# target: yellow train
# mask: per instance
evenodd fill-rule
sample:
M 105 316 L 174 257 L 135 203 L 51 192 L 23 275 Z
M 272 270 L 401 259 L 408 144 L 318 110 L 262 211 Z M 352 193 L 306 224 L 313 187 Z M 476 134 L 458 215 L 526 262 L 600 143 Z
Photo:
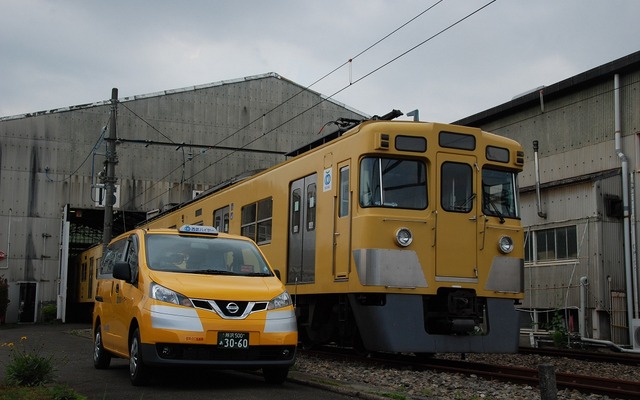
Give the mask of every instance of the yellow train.
M 287 161 L 228 186 L 217 189 L 143 223 L 142 228 L 175 228 L 186 224 L 215 226 L 219 231 L 247 236 L 257 243 L 273 267 L 281 271 L 281 277 L 295 303 L 300 339 L 307 345 L 334 343 L 373 351 L 427 353 L 442 352 L 512 352 L 518 349 L 519 320 L 515 306 L 524 296 L 523 231 L 519 214 L 517 175 L 524 165 L 524 152 L 518 142 L 476 128 L 424 122 L 367 120 L 313 148 L 304 149 Z
M 102 258 L 103 248 L 103 244 L 96 244 L 81 252 L 75 259 L 75 264 L 71 270 L 74 272 L 74 276 L 70 278 L 76 282 L 70 287 L 76 287 L 73 298 L 76 305 L 86 305 L 92 308 L 95 296 L 98 274 Z M 90 309 L 89 312 L 85 311 L 81 314 L 90 315 Z

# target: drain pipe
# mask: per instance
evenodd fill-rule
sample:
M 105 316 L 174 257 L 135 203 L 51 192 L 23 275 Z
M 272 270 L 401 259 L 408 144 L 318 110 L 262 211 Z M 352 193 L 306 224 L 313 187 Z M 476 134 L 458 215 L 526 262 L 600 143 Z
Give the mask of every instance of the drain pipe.
M 636 237 L 637 233 L 636 229 L 635 196 L 636 191 L 635 186 L 635 171 L 629 175 L 630 182 L 629 186 L 630 198 L 630 211 L 631 231 L 630 235 L 631 245 L 631 259 L 632 275 L 633 289 L 634 309 L 633 318 L 638 318 L 640 313 L 640 308 L 638 287 L 637 252 L 637 247 L 636 245 L 637 241 Z
M 624 244 L 624 257 L 626 281 L 627 313 L 629 336 L 629 343 L 633 343 L 633 332 L 632 328 L 633 312 L 633 286 L 631 268 L 630 218 L 629 205 L 629 187 L 628 164 L 628 159 L 622 151 L 621 136 L 621 118 L 620 95 L 619 74 L 614 74 L 614 128 L 615 150 L 617 155 L 621 161 L 622 187 L 623 216 Z
M 540 189 L 540 175 L 539 171 L 538 150 L 538 141 L 534 139 L 533 143 L 534 155 L 535 182 L 536 186 L 536 199 L 537 213 L 539 217 L 547 219 L 545 218 L 547 217 L 546 213 L 542 212 L 541 198 Z
M 587 296 L 586 292 L 588 284 L 588 278 L 583 276 L 579 279 L 580 284 L 579 301 L 579 316 L 578 314 L 579 321 L 579 333 L 582 340 L 586 339 L 586 324 Z

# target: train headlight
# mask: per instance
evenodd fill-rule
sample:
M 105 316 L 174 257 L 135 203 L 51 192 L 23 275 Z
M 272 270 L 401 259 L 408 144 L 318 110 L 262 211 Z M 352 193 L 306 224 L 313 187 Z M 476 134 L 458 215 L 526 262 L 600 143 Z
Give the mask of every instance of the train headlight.
M 412 233 L 408 228 L 402 227 L 397 230 L 395 235 L 397 244 L 402 247 L 406 247 L 410 245 L 412 241 L 413 237 Z
M 505 254 L 508 254 L 512 252 L 514 247 L 514 243 L 512 238 L 508 236 L 503 236 L 499 239 L 498 246 L 500 251 Z

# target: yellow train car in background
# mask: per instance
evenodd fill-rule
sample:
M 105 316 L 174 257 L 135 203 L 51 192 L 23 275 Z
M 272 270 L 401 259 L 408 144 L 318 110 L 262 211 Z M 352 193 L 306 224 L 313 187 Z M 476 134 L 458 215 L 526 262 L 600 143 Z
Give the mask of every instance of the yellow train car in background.
M 524 165 L 524 152 L 519 142 L 470 127 L 424 122 L 370 120 L 361 123 L 321 145 L 303 152 L 283 163 L 227 187 L 204 195 L 143 223 L 146 228 L 165 228 L 191 224 L 213 225 L 221 231 L 243 235 L 255 240 L 271 264 L 283 271 L 282 277 L 295 301 L 300 337 L 305 344 L 333 343 L 349 345 L 371 351 L 429 353 L 440 352 L 515 352 L 518 346 L 519 320 L 515 306 L 524 296 L 523 230 L 519 213 L 517 175 Z
M 75 275 L 76 273 L 75 281 L 77 281 L 74 299 L 81 304 L 88 304 L 93 305 L 95 295 L 97 274 L 100 266 L 103 249 L 103 244 L 97 244 L 85 250 L 77 256 L 76 260 Z

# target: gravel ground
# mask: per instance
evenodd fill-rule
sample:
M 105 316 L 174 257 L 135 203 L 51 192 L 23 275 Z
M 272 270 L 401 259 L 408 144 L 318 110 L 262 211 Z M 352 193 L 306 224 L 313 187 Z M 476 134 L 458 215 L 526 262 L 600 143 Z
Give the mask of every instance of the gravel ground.
M 464 400 L 511 400 L 515 399 L 530 400 L 540 400 L 540 392 L 537 387 L 486 380 L 475 376 L 427 371 L 418 371 L 391 369 L 354 362 L 330 361 L 299 354 L 294 370 L 315 376 L 352 384 L 367 385 L 373 393 L 395 399 Z M 555 366 L 556 371 L 640 381 L 640 371 L 639 367 L 616 364 L 587 362 L 571 359 L 532 355 L 492 354 L 466 354 L 466 360 L 503 365 L 521 366 L 537 369 L 539 364 L 551 364 Z M 561 390 L 556 397 L 561 400 L 596 399 L 611 399 L 610 397 L 593 394 L 583 394 L 575 391 Z M 443 355 L 444 358 L 459 358 L 459 355 Z

